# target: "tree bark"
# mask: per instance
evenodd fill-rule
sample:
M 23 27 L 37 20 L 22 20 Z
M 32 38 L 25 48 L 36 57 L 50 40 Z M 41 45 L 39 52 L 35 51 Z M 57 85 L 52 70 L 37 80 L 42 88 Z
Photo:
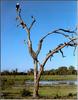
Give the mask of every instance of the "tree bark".
M 35 98 L 39 96 L 38 93 L 39 85 L 39 81 L 37 81 L 38 68 L 38 62 L 36 61 L 34 61 L 34 86 L 33 97 Z

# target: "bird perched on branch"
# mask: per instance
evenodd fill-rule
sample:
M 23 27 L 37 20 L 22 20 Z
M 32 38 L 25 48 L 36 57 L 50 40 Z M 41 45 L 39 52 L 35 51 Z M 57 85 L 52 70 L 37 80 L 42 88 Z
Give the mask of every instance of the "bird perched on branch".
M 47 55 L 51 53 L 52 51 L 50 49 Z M 50 57 L 50 62 L 51 60 L 51 59 L 53 56 L 52 54 Z
M 18 2 L 16 5 L 16 11 L 18 12 L 20 8 L 20 4 Z

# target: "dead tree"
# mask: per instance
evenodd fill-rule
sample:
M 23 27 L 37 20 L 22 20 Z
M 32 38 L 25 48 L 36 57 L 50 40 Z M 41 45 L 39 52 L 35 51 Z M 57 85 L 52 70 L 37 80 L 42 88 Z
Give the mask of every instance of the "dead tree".
M 27 35 L 27 43 L 29 52 L 33 60 L 34 66 L 34 86 L 33 97 L 38 97 L 39 83 L 41 75 L 43 71 L 45 65 L 49 58 L 50 60 L 52 56 L 53 57 L 55 53 L 61 53 L 63 58 L 64 56 L 65 58 L 64 53 L 62 50 L 63 48 L 67 46 L 68 47 L 72 46 L 70 47 L 75 47 L 75 50 L 78 44 L 77 41 L 78 37 L 77 36 L 76 30 L 73 31 L 65 29 L 60 28 L 51 32 L 48 33 L 40 39 L 38 46 L 37 51 L 34 51 L 32 45 L 32 41 L 30 35 L 31 37 L 31 30 L 33 26 L 36 21 L 34 17 L 32 16 L 31 15 L 32 21 L 30 27 L 27 26 L 27 23 L 25 23 L 21 16 L 21 12 L 20 5 L 15 6 L 18 8 L 16 8 L 17 14 L 16 20 L 20 21 L 19 22 L 19 25 L 16 26 L 19 26 L 20 24 L 25 31 L 26 31 Z M 39 55 L 42 47 L 43 42 L 49 35 L 53 35 L 51 34 L 56 34 L 64 36 L 64 38 L 67 38 L 68 42 L 65 42 L 58 45 L 53 49 L 48 51 L 50 52 L 48 53 L 47 54 L 45 58 L 41 64 L 38 58 Z M 38 70 L 38 65 L 40 68 L 39 72 Z

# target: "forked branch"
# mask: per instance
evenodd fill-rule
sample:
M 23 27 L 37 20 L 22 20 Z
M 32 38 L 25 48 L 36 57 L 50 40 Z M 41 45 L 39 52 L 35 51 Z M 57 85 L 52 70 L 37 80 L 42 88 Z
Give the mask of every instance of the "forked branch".
M 78 38 L 72 38 L 69 42 L 65 43 L 61 44 L 63 45 L 58 45 L 55 49 L 51 51 L 52 52 L 48 54 L 43 62 L 42 66 L 44 66 L 47 61 L 49 58 L 51 56 L 56 53 L 58 53 L 56 52 L 63 48 L 67 46 L 73 46 L 71 47 L 78 46 L 78 43 L 77 42 L 73 43 L 73 41 L 77 40 Z
M 36 21 L 34 17 L 32 16 L 33 21 L 30 26 L 30 28 L 28 28 L 27 24 L 24 22 L 21 16 L 21 12 L 20 5 L 16 5 L 17 16 L 16 19 L 19 20 L 20 24 L 18 25 L 21 25 L 26 31 L 28 38 L 28 43 L 27 41 L 29 52 L 34 61 L 37 60 L 35 61 L 40 62 L 38 60 L 35 52 L 32 47 L 32 42 L 30 36 L 30 31 L 32 27 L 35 22 Z M 41 63 L 39 63 L 39 64 L 40 64 Z
M 76 42 L 73 43 L 74 40 L 75 42 L 78 38 L 72 38 L 70 41 L 57 46 L 55 49 L 51 50 L 50 51 L 46 56 L 41 66 L 40 67 L 40 71 L 39 71 L 37 80 L 38 82 L 41 76 L 41 74 L 47 61 L 48 61 L 48 59 L 56 53 L 63 48 L 67 46 L 69 46 L 73 47 L 73 46 L 77 47 L 78 45 L 78 43 Z
M 74 31 L 72 31 L 64 29 L 58 29 L 56 30 L 55 30 L 51 32 L 50 32 L 40 39 L 38 46 L 38 48 L 36 52 L 37 56 L 40 52 L 42 47 L 43 40 L 48 36 L 52 34 L 59 34 L 65 36 L 63 37 L 70 39 L 68 40 L 72 40 L 72 38 L 73 37 L 69 36 L 73 34 L 76 35 L 78 34 Z M 72 33 L 70 34 L 65 34 L 67 33 Z

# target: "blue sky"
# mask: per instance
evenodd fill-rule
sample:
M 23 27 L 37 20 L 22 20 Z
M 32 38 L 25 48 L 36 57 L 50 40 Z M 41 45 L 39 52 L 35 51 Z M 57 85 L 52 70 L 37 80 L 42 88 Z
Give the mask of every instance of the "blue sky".
M 29 26 L 32 21 L 31 17 L 32 15 L 35 16 L 36 20 L 36 22 L 33 27 L 31 31 L 31 37 L 33 45 L 34 50 L 38 49 L 37 48 L 38 42 L 40 38 L 49 32 L 55 29 L 61 28 L 70 29 L 74 29 L 76 26 L 76 10 L 77 5 L 76 1 L 72 0 L 66 1 L 39 1 L 33 0 L 35 1 L 19 0 L 2 0 L 1 5 L 1 70 L 11 70 L 17 68 L 18 68 L 19 71 L 25 71 L 31 68 L 33 68 L 33 63 L 32 59 L 29 54 L 28 50 L 27 45 L 24 45 L 24 39 L 28 40 L 27 39 L 27 35 L 25 31 L 25 30 L 20 27 L 16 27 L 18 23 L 15 19 L 16 19 L 16 11 L 15 7 L 17 2 L 18 2 L 21 4 L 22 12 L 22 17 L 27 24 Z M 48 59 L 48 61 L 44 69 L 48 69 L 57 68 L 60 66 L 68 66 L 72 65 L 76 66 L 76 58 L 77 57 L 73 56 L 73 50 L 75 49 L 68 48 L 64 48 L 63 51 L 64 51 L 64 55 L 66 55 L 66 57 L 64 58 L 62 58 L 61 54 L 55 54 L 54 58 L 53 56 L 51 63 Z M 39 56 L 40 63 L 43 60 L 46 54 L 49 50 L 54 48 L 58 44 L 65 42 L 63 36 L 53 35 L 54 36 L 50 35 L 52 36 L 47 37 L 43 44 L 41 52 Z

